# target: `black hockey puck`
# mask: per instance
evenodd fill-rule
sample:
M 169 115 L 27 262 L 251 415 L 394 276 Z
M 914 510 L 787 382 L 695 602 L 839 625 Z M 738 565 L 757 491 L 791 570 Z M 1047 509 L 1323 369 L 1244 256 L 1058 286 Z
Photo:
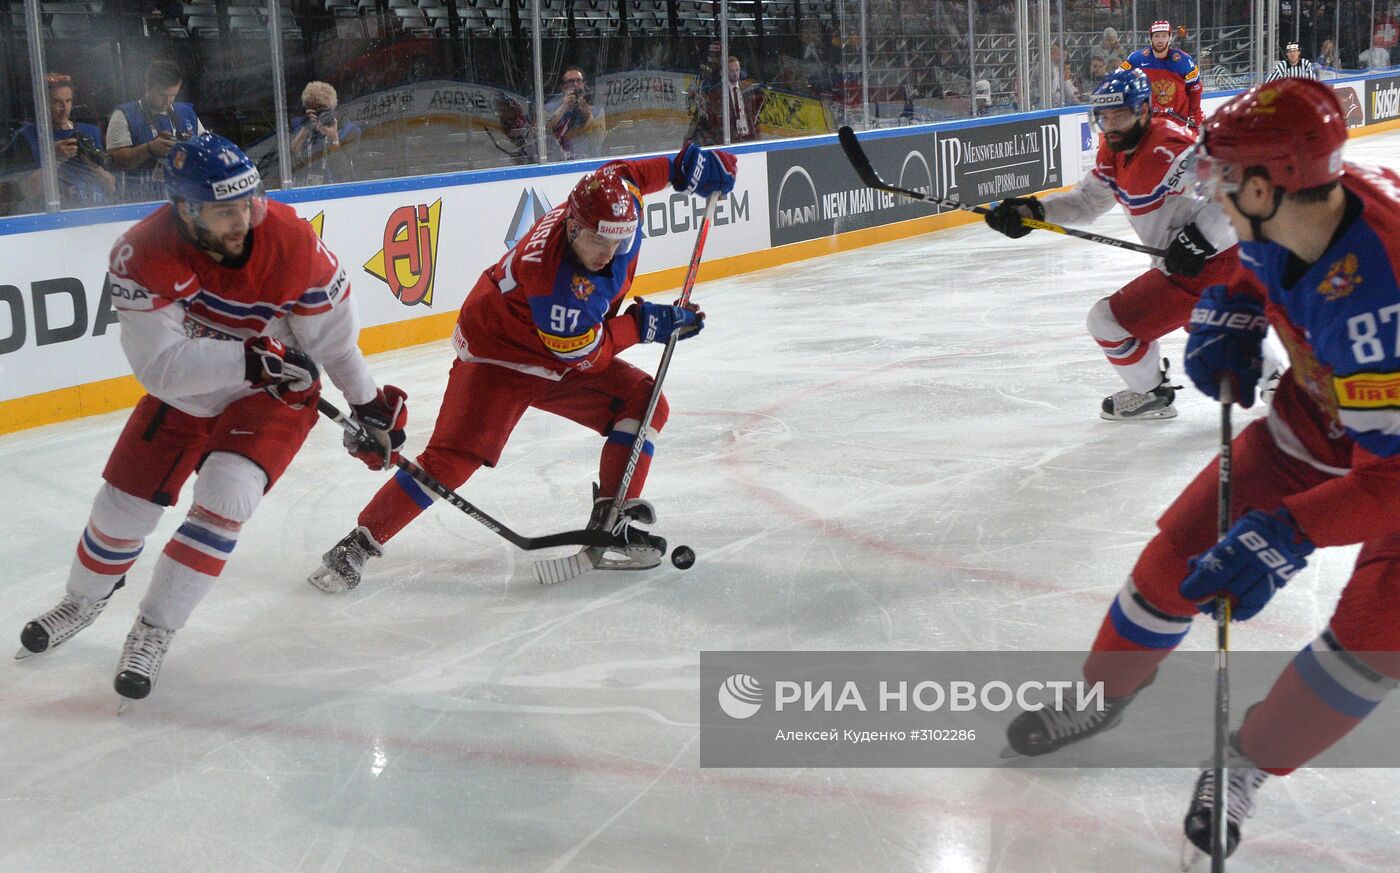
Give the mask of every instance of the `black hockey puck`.
M 696 558 L 694 550 L 687 546 L 682 545 L 676 547 L 671 554 L 671 562 L 677 569 L 686 570 L 694 565 Z

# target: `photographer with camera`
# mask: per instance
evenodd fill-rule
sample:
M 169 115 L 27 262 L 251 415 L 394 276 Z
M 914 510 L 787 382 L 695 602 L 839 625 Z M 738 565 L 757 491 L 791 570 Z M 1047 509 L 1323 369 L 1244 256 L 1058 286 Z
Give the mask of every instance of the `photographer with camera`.
M 111 116 L 107 130 L 107 140 L 115 167 L 122 172 L 122 199 L 128 202 L 140 202 L 164 199 L 165 193 L 161 162 L 174 144 L 206 132 L 191 103 L 176 102 L 182 83 L 182 74 L 178 65 L 168 60 L 154 60 L 146 69 L 144 81 L 144 94 L 140 99 L 119 105 Z
M 52 147 L 57 170 L 61 203 L 65 209 L 102 205 L 110 202 L 116 190 L 116 180 L 106 168 L 110 163 L 110 156 L 102 148 L 102 133 L 98 126 L 72 121 L 73 91 L 71 76 L 57 73 L 46 76 L 48 103 L 52 133 Z M 14 173 L 17 186 L 15 211 L 43 211 L 43 185 L 37 124 L 31 121 L 18 130 L 6 151 L 5 162 L 8 176 Z
M 359 139 L 362 131 L 358 125 L 337 114 L 338 98 L 335 88 L 326 82 L 312 81 L 304 87 L 301 96 L 304 113 L 302 117 L 294 118 L 291 125 L 293 134 L 290 144 L 297 187 L 350 181 L 354 178 L 353 161 L 350 152 L 343 147 Z
M 566 160 L 598 157 L 604 130 L 602 110 L 593 106 L 591 89 L 587 86 L 584 73 L 579 66 L 566 66 L 562 75 L 560 93 L 546 103 L 546 126 L 559 145 Z

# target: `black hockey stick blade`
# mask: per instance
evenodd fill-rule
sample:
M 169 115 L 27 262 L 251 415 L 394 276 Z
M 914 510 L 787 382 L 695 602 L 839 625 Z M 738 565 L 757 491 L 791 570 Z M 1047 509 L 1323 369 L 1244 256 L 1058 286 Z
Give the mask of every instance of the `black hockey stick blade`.
M 991 212 L 984 206 L 970 206 L 955 200 L 935 196 L 893 185 L 881 179 L 871 164 L 852 129 L 844 125 L 838 132 L 838 137 L 844 152 L 860 178 L 867 186 L 949 209 L 956 209 L 981 214 Z M 1030 228 L 1044 230 L 1158 257 L 1164 256 L 1166 251 L 1148 246 L 1029 218 L 1022 218 L 1023 225 Z
M 418 465 L 401 457 L 396 457 L 393 464 L 427 489 L 485 527 L 523 550 L 528 551 L 565 546 L 605 546 L 617 544 L 617 539 L 603 529 L 581 529 L 537 537 L 524 536 L 512 530 L 437 480 Z M 370 451 L 381 451 L 381 446 L 364 429 L 361 424 L 349 418 L 323 397 L 317 397 L 317 410 L 342 427 L 361 447 Z
M 942 198 L 890 184 L 879 177 L 859 142 L 852 128 L 847 124 L 839 129 L 838 136 L 842 148 L 853 168 L 864 184 L 872 188 L 898 194 L 913 199 L 950 209 L 957 209 L 980 213 L 984 213 L 988 211 L 985 207 L 965 205 L 958 201 Z
M 841 146 L 848 160 L 864 184 L 872 188 L 883 189 L 887 187 L 877 175 L 859 142 L 852 128 L 848 125 L 843 125 L 838 132 L 838 138 Z

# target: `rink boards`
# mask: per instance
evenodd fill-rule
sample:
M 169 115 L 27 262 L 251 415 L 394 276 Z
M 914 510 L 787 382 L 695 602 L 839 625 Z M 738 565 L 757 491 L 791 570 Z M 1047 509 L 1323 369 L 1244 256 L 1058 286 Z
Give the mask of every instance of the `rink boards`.
M 577 179 L 601 163 L 593 161 L 333 186 L 274 193 L 314 226 L 346 267 L 364 326 L 360 345 L 371 353 L 447 338 L 457 310 L 479 276 L 541 214 L 564 200 Z M 0 434 L 130 406 L 142 395 L 119 347 L 114 313 L 104 283 L 107 255 L 115 239 L 156 205 L 149 204 L 0 219 Z M 901 201 L 861 185 L 831 135 L 734 147 L 740 158 L 739 186 L 718 205 L 699 278 L 714 279 L 968 223 L 977 216 Z M 880 175 L 897 184 L 974 204 L 1073 185 L 1092 167 L 1095 142 L 1084 107 L 1079 107 L 952 123 L 885 129 L 862 138 Z M 701 201 L 666 190 L 648 198 L 642 219 L 646 238 L 634 292 L 645 295 L 679 286 L 695 240 Z M 1400 75 L 1362 77 L 1334 82 L 1355 134 L 1377 132 L 1400 125 Z M 1207 98 L 1207 112 L 1230 95 Z

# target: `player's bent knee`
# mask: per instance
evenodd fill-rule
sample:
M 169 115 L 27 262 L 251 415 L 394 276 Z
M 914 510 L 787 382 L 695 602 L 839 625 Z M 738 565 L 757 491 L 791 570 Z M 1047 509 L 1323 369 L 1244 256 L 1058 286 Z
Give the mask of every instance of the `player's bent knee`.
M 494 460 L 488 460 L 468 450 L 442 445 L 431 445 L 416 458 L 416 463 L 431 476 L 441 482 L 455 488 L 463 482 L 474 472 L 482 466 L 494 466 Z
M 193 495 L 196 504 L 223 518 L 241 523 L 249 520 L 261 499 L 267 485 L 267 477 L 262 468 L 248 458 L 228 452 L 214 452 L 203 462 L 194 486 Z
M 649 431 L 652 435 L 658 433 L 663 429 L 669 418 L 669 404 L 664 394 L 658 398 L 658 403 L 653 416 Z
M 1119 323 L 1111 308 L 1109 297 L 1105 297 L 1096 302 L 1090 309 L 1086 318 L 1086 327 L 1091 336 L 1098 340 L 1114 341 L 1123 339 L 1131 334 Z
M 164 511 L 164 507 L 124 492 L 104 481 L 95 500 L 91 517 L 94 524 L 107 536 L 121 540 L 142 540 L 153 531 Z
M 1194 605 L 1180 594 L 1180 587 L 1189 572 L 1188 559 L 1193 556 L 1180 553 L 1165 534 L 1158 533 L 1146 546 L 1132 570 L 1131 579 L 1137 591 L 1152 608 L 1169 615 L 1192 616 L 1197 612 Z

